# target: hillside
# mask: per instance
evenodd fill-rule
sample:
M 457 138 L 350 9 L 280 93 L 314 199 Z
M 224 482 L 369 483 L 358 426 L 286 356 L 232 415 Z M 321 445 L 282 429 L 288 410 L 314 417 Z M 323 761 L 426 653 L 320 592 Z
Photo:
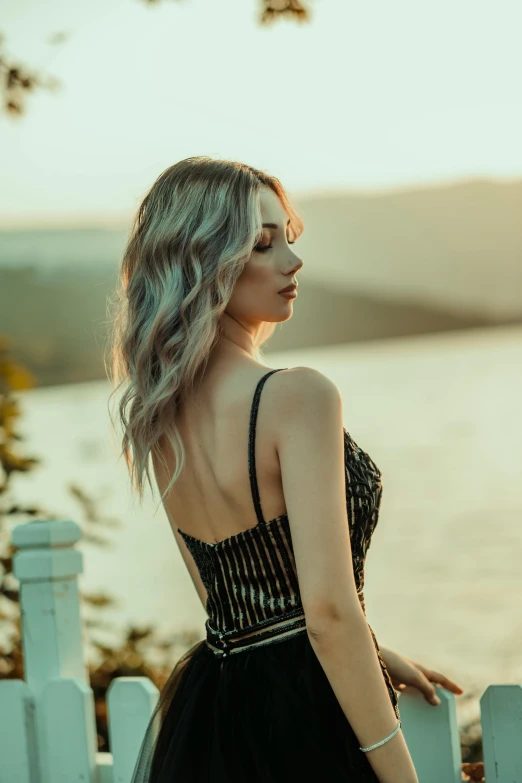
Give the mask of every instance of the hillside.
M 278 327 L 266 350 L 272 351 L 522 322 L 522 181 L 502 182 L 476 180 L 418 188 L 360 193 L 350 192 L 295 195 L 294 202 L 305 223 L 305 231 L 295 247 L 305 262 L 298 276 L 300 285 L 292 319 Z M 102 349 L 105 343 L 106 296 L 114 285 L 129 226 L 0 231 L 0 334 L 13 338 L 14 354 L 36 374 L 42 386 L 103 378 Z
M 33 372 L 42 386 L 99 379 L 105 377 L 101 354 L 106 341 L 106 298 L 115 284 L 115 275 L 98 270 L 59 270 L 42 276 L 30 269 L 0 269 L 0 334 L 10 337 L 13 342 L 13 354 Z M 462 314 L 375 295 L 362 291 L 350 293 L 330 290 L 308 279 L 301 281 L 292 319 L 278 326 L 265 352 L 334 344 L 493 325 L 493 320 L 479 313 Z

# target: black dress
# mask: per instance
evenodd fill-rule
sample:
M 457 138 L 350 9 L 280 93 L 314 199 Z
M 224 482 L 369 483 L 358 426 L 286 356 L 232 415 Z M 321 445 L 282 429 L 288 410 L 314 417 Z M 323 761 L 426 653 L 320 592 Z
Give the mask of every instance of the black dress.
M 179 659 L 162 691 L 141 746 L 131 783 L 290 783 L 296 779 L 333 783 L 379 783 L 376 776 L 340 706 L 307 635 L 294 558 L 287 513 L 269 521 L 263 520 L 255 471 L 255 427 L 261 391 L 268 376 L 280 370 L 271 370 L 261 378 L 256 388 L 251 409 L 248 454 L 251 487 L 258 525 L 214 544 L 202 541 L 179 530 L 192 555 L 208 593 L 206 635 Z M 367 453 L 360 449 L 345 429 L 345 486 L 355 582 L 364 613 L 364 560 L 377 522 L 382 490 L 381 473 Z M 374 634 L 370 629 L 395 714 L 399 718 L 398 700 Z

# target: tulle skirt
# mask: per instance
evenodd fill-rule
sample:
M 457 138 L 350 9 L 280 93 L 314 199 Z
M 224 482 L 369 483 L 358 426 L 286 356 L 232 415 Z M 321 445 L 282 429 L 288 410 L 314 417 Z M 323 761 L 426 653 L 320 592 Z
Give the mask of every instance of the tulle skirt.
M 201 639 L 179 659 L 162 691 L 141 746 L 131 783 L 291 783 L 298 780 L 334 783 L 380 783 L 339 704 L 306 632 L 224 658 L 217 657 Z

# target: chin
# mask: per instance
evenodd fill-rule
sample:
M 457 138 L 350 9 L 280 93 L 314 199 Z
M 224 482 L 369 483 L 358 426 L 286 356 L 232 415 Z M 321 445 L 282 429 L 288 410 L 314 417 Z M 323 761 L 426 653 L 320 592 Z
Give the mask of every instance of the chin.
M 293 309 L 294 308 L 291 307 L 287 308 L 287 313 L 283 315 L 276 320 L 279 322 L 284 322 L 292 318 L 293 314 Z

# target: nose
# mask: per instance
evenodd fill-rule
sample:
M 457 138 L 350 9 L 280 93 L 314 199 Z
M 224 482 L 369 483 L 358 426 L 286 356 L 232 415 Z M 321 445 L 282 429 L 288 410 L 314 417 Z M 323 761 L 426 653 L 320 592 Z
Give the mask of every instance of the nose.
M 293 273 L 294 274 L 299 270 L 301 269 L 304 263 L 302 259 L 298 257 L 293 253 L 295 259 L 293 264 L 291 268 L 285 274 L 289 275 Z

